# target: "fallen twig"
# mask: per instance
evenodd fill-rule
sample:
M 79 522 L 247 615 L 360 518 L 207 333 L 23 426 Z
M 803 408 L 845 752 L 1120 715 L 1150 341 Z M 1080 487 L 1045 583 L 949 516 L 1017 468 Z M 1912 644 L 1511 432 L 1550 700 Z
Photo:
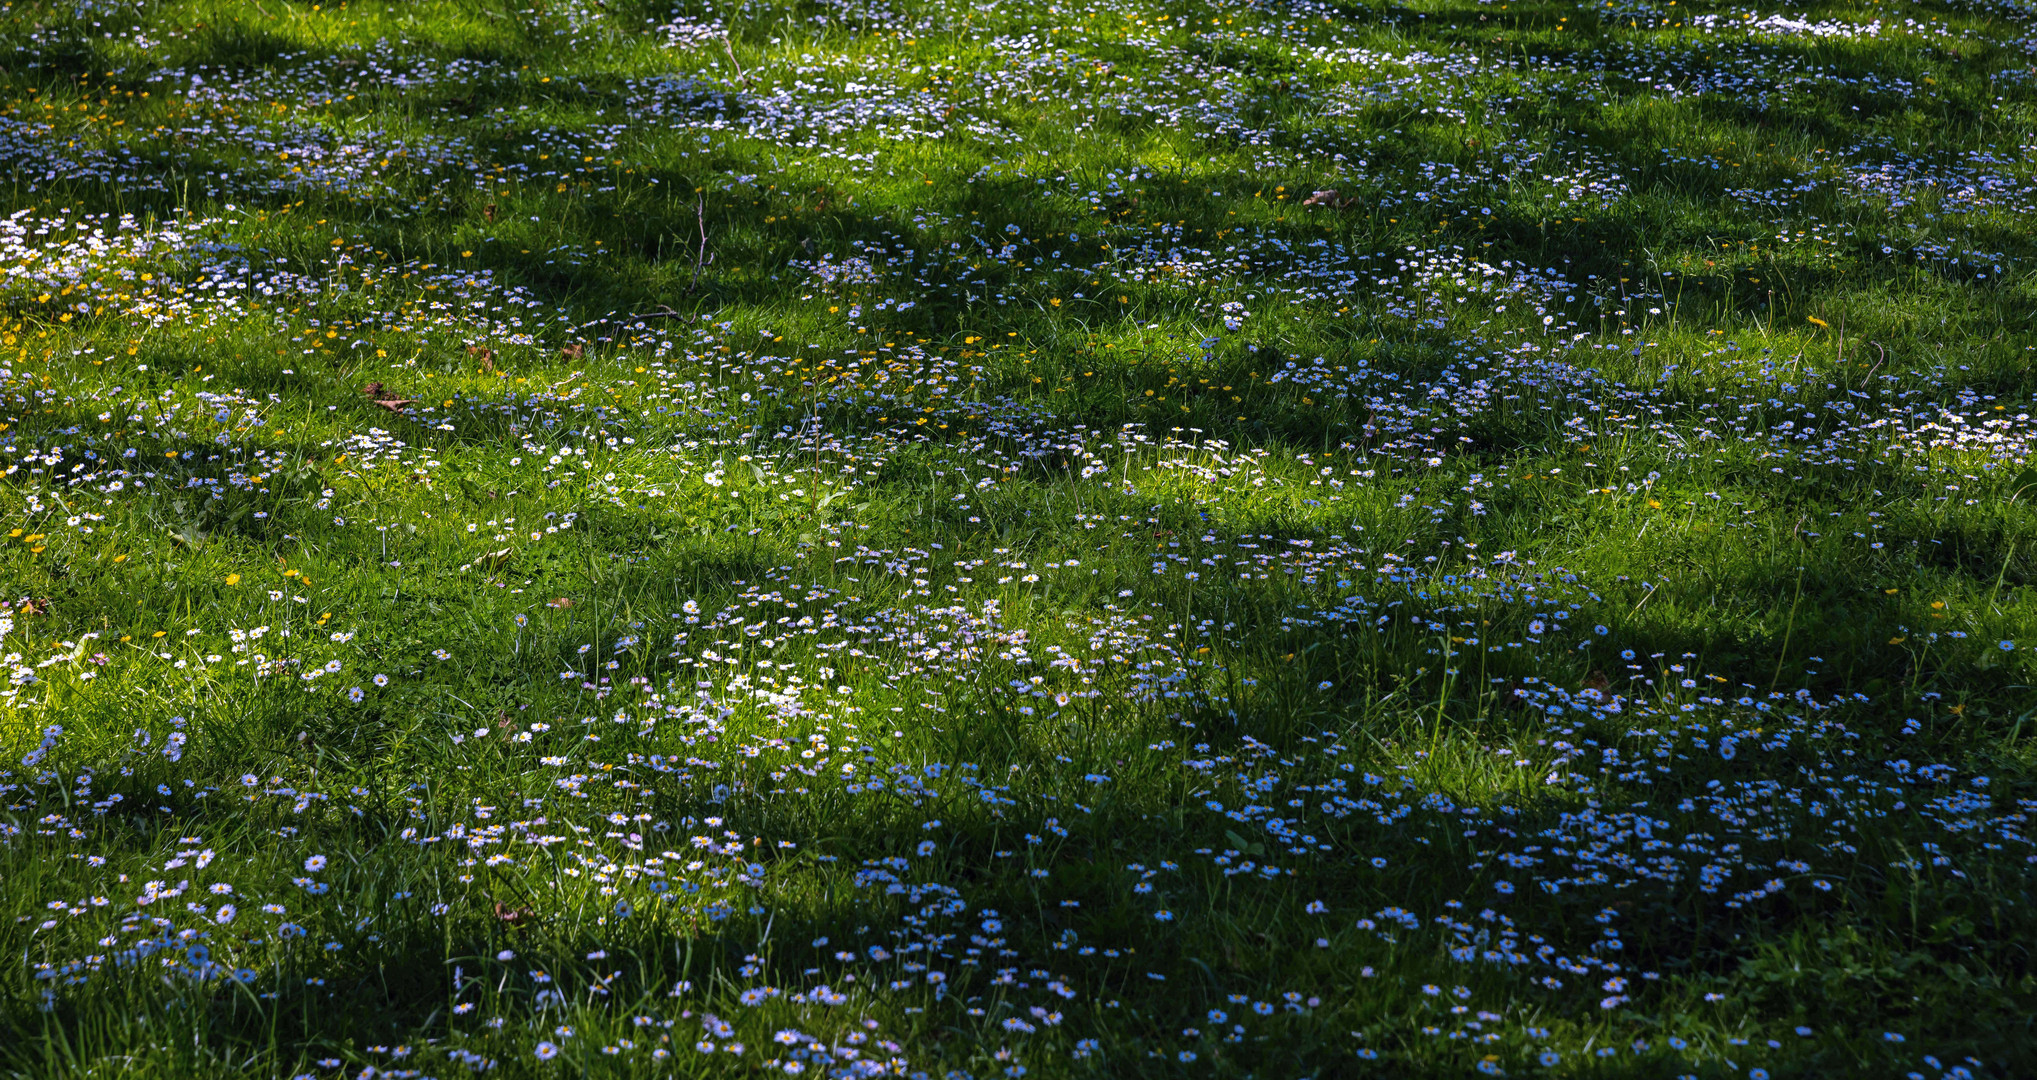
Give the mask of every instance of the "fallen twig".
M 698 280 L 706 258 L 707 235 L 704 220 L 704 195 L 697 198 L 696 215 L 700 239 L 696 257 L 696 265 L 687 291 L 691 293 L 697 290 Z
M 732 44 L 729 38 L 725 33 L 721 39 L 725 50 L 738 79 L 743 85 L 746 90 L 751 89 L 751 84 L 748 77 L 741 68 L 733 51 Z
M 689 320 L 693 318 L 692 314 L 678 311 L 667 305 L 660 304 L 657 311 L 641 313 L 632 313 L 630 317 L 637 319 L 675 318 Z

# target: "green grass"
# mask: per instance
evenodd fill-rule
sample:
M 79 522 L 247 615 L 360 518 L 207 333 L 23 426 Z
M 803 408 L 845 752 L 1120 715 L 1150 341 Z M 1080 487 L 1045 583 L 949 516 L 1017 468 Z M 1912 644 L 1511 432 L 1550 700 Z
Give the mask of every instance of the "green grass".
M 21 1077 L 842 1075 L 1007 1076 L 2023 1076 L 2033 1071 L 2032 809 L 2037 291 L 2029 12 L 2007 4 L 1813 3 L 1770 18 L 1718 4 L 812 4 L 134 2 L 0 5 L 0 633 L 0 1072 Z

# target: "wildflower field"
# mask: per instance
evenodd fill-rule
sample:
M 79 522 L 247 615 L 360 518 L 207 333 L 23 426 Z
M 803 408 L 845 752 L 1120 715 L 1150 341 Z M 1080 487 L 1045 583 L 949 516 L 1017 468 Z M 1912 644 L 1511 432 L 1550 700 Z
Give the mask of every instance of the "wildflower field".
M 1766 10 L 1735 0 L 1053 0 L 387 0 L 0 0 L 0 1074 L 18 1077 L 1427 1077 L 2015 1077 L 2035 1074 L 2037 602 L 2037 10 L 2019 0 L 1834 0 Z

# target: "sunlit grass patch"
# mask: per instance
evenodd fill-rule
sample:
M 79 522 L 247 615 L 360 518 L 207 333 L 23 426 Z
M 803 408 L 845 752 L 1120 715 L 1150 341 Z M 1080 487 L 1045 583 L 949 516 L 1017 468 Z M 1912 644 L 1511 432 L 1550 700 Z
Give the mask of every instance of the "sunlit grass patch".
M 2032 544 L 2029 104 L 2017 12 L 1816 4 L 1775 13 L 1651 4 L 1428 4 L 1410 8 L 922 3 L 234 5 L 15 4 L 0 27 L 0 599 L 0 932 L 17 958 L 0 983 L 0 1067 L 24 1076 L 618 1075 L 2020 1075 L 2025 1049 Z

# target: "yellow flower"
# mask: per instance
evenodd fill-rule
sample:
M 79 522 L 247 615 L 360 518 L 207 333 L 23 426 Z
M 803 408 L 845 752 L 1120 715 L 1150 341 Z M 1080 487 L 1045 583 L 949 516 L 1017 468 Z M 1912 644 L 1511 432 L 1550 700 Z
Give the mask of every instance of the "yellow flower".
M 236 586 L 242 578 L 239 574 L 235 573 L 226 576 L 224 580 L 225 584 L 229 586 Z
M 1808 321 L 1813 324 L 1822 328 L 1828 327 L 1829 324 L 1823 320 L 1815 316 L 1809 316 Z

